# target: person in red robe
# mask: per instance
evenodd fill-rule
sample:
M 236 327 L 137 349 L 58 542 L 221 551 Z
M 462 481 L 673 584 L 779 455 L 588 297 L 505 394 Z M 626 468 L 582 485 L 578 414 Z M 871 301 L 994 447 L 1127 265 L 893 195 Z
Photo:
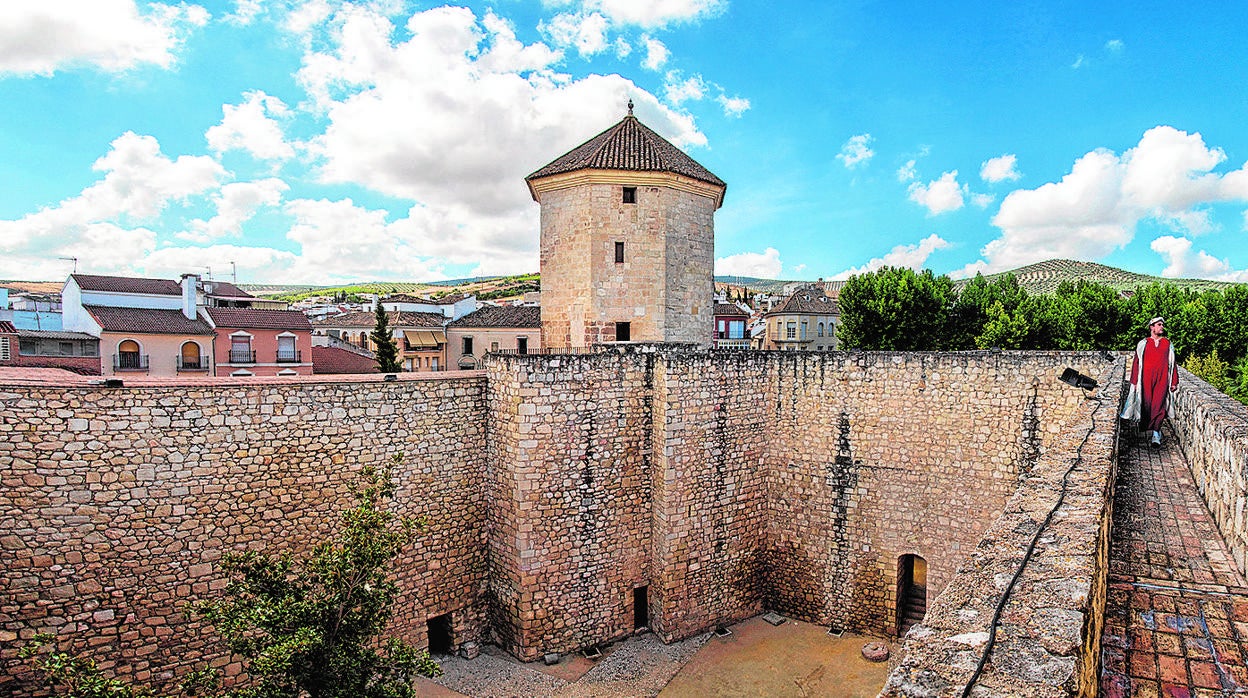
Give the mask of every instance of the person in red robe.
M 1138 396 L 1133 395 L 1129 400 L 1136 411 L 1131 418 L 1138 419 L 1140 430 L 1150 432 L 1150 445 L 1158 449 L 1161 444 L 1161 426 L 1163 421 L 1172 411 L 1170 395 L 1177 390 L 1178 380 L 1174 351 L 1168 339 L 1164 335 L 1164 321 L 1162 317 L 1155 317 L 1148 324 L 1149 336 L 1141 340 L 1137 345 L 1131 368 L 1132 392 L 1138 391 Z

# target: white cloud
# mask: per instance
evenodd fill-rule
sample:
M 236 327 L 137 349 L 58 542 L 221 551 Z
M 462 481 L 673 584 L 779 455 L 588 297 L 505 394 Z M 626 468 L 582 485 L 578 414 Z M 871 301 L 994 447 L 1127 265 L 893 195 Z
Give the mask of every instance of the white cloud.
M 716 259 L 714 269 L 715 275 L 741 276 L 765 279 L 780 279 L 782 264 L 778 250 L 768 247 L 761 253 L 747 252 Z
M 835 157 L 842 161 L 846 169 L 852 169 L 858 165 L 869 161 L 876 154 L 869 147 L 872 137 L 868 132 L 850 137 L 842 147 L 841 152 Z
M 716 99 L 721 105 L 726 116 L 733 117 L 740 117 L 743 113 L 751 108 L 750 100 L 746 98 L 736 97 L 730 97 L 722 94 Z
M 715 16 L 722 12 L 727 6 L 727 0 L 585 0 L 584 7 L 599 10 L 616 24 L 625 25 L 635 25 L 647 28 L 659 28 L 675 23 L 694 21 Z
M 252 247 L 220 244 L 200 247 L 167 247 L 155 250 L 126 269 L 131 273 L 156 278 L 177 278 L 180 274 L 190 272 L 205 273 L 205 267 L 211 270 L 213 278 L 220 279 L 225 278 L 224 273 L 232 270 L 229 263 L 233 262 L 241 280 L 249 278 L 280 280 L 290 283 L 321 283 L 330 276 L 322 275 L 297 277 L 290 271 L 297 266 L 297 255 L 291 252 L 264 247 Z M 329 275 L 333 274 L 333 269 L 327 269 Z
M 1030 190 L 1017 190 L 1007 195 L 993 221 L 1003 234 L 980 250 L 983 259 L 967 267 L 996 272 L 1052 258 L 1098 260 L 1131 241 L 1140 220 L 1153 219 L 1188 234 L 1198 234 L 1212 227 L 1204 206 L 1223 201 L 1248 201 L 1248 167 L 1219 175 L 1212 170 L 1226 159 L 1221 149 L 1207 147 L 1199 134 L 1190 134 L 1165 125 L 1148 130 L 1136 146 L 1119 155 L 1102 148 L 1081 156 L 1062 179 Z
M 191 225 L 192 232 L 185 232 L 176 237 L 197 242 L 208 242 L 217 238 L 240 235 L 243 223 L 250 219 L 263 207 L 274 207 L 280 202 L 282 193 L 289 189 L 288 185 L 280 179 L 271 178 L 252 182 L 237 182 L 224 185 L 213 199 L 218 212 L 212 219 L 205 221 L 201 220 L 193 221 Z
M 347 12 L 331 48 L 308 54 L 298 78 L 316 98 L 329 126 L 310 142 L 310 152 L 322 159 L 321 174 L 325 182 L 357 184 L 394 197 L 415 202 L 416 219 L 431 226 L 423 253 L 482 263 L 484 269 L 523 271 L 537 268 L 537 211 L 523 183 L 523 177 L 622 118 L 629 98 L 634 100 L 639 119 L 682 148 L 707 143 L 690 116 L 670 109 L 651 94 L 618 75 L 591 75 L 578 80 L 551 71 L 559 55 L 540 43 L 525 45 L 518 41 L 508 25 L 489 14 L 481 22 L 466 8 L 439 8 L 415 14 L 407 23 L 411 38 L 395 42 L 389 21 L 355 7 Z M 419 115 L 419 128 L 413 126 L 413 115 Z
M 653 70 L 659 70 L 666 62 L 669 56 L 669 52 L 666 46 L 660 40 L 647 36 L 642 36 L 642 43 L 646 51 L 646 56 L 642 63 L 643 67 Z
M 872 272 L 884 266 L 903 267 L 919 270 L 923 268 L 931 254 L 935 251 L 949 247 L 949 243 L 934 233 L 915 244 L 909 245 L 898 245 L 882 257 L 872 259 L 862 266 L 843 271 L 833 276 L 833 280 L 842 280 L 847 279 L 851 276 Z
M 701 100 L 705 95 L 707 86 L 701 75 L 695 75 L 682 80 L 676 71 L 667 73 L 667 82 L 665 86 L 665 96 L 668 102 L 674 105 L 678 105 L 687 100 Z
M 180 156 L 173 160 L 162 154 L 155 138 L 127 132 L 113 141 L 110 150 L 93 165 L 94 170 L 105 173 L 103 178 L 74 197 L 16 220 L 0 220 L 0 277 L 23 278 L 53 278 L 61 272 L 49 272 L 58 267 L 57 257 L 76 256 L 93 271 L 114 271 L 148 254 L 155 248 L 157 233 L 134 224 L 152 221 L 172 202 L 184 201 L 215 188 L 227 174 L 216 161 L 206 156 Z
M 628 58 L 632 51 L 632 45 L 621 36 L 614 41 L 613 46 L 616 57 L 620 59 Z
M 982 194 L 976 193 L 971 195 L 971 200 L 974 205 L 980 208 L 985 209 L 995 201 L 995 196 L 991 194 Z
M 264 10 L 263 0 L 235 0 L 235 11 L 222 18 L 225 22 L 239 26 L 247 26 Z
M 1182 237 L 1162 236 L 1152 241 L 1150 248 L 1161 256 L 1168 263 L 1161 275 L 1170 278 L 1198 278 L 1240 282 L 1248 282 L 1248 270 L 1233 270 L 1227 260 L 1216 258 L 1203 251 L 1192 252 L 1192 241 Z
M 557 15 L 549 21 L 539 24 L 539 28 L 551 41 L 554 45 L 561 47 L 575 47 L 581 56 L 592 56 L 605 50 L 609 44 L 607 37 L 608 21 L 602 14 L 595 12 L 581 14 L 565 13 Z
M 213 151 L 244 150 L 260 160 L 284 160 L 293 157 L 294 149 L 285 139 L 281 126 L 277 119 L 286 117 L 289 113 L 285 104 L 279 99 L 260 91 L 251 91 L 244 94 L 245 102 L 237 105 L 223 105 L 223 118 L 221 123 L 208 129 L 205 135 L 209 146 Z
M 908 189 L 909 199 L 928 209 L 928 215 L 933 216 L 963 208 L 966 187 L 957 182 L 957 170 L 943 173 L 941 177 L 926 184 L 919 182 L 913 182 Z
M 1119 53 L 1123 51 L 1125 47 L 1124 42 L 1119 39 L 1111 39 L 1106 42 L 1105 47 L 1106 50 L 1112 53 Z
M 904 183 L 914 180 L 917 176 L 917 169 L 916 171 L 917 160 L 911 159 L 898 169 L 896 175 L 898 181 Z
M 1005 154 L 989 159 L 981 164 L 980 176 L 985 182 L 994 183 L 1008 180 L 1013 181 L 1019 179 L 1022 175 L 1016 170 L 1017 161 L 1016 154 Z
M 1078 69 L 1082 67 L 1084 63 L 1085 59 L 1083 54 L 1079 54 L 1074 62 L 1069 66 L 1073 69 Z
M 8 0 L 0 3 L 0 74 L 51 76 L 56 71 L 83 65 L 91 65 L 110 72 L 121 72 L 147 63 L 166 69 L 175 62 L 175 53 L 191 29 L 204 25 L 209 17 L 208 12 L 198 5 L 151 4 L 141 13 L 134 0 L 97 0 L 26 2 Z

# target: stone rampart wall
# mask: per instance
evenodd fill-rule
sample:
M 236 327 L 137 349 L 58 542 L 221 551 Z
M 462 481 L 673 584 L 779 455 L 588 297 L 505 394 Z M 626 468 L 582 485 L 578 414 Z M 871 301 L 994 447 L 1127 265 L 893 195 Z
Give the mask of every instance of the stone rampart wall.
M 930 608 L 924 621 L 907 633 L 902 652 L 881 696 L 960 696 L 966 683 L 974 681 L 976 695 L 1097 696 L 1100 644 L 1106 594 L 1118 419 L 1126 363 L 1121 359 L 1098 370 L 1083 369 L 1103 386 L 1094 399 L 1082 400 L 1056 426 L 1054 437 L 1023 482 Z M 976 668 L 985 652 L 1002 592 L 1017 578 L 999 617 L 994 644 L 983 672 L 975 677 Z M 1025 554 L 1034 539 L 1035 547 L 1030 560 L 1024 563 Z
M 223 586 L 217 563 L 224 552 L 249 547 L 302 550 L 336 528 L 338 512 L 351 501 L 346 487 L 362 465 L 386 463 L 394 453 L 404 453 L 405 465 L 397 472 L 399 512 L 427 518 L 429 527 L 398 565 L 402 594 L 411 600 L 396 607 L 395 628 L 414 642 L 424 642 L 426 617 L 453 611 L 457 641 L 480 640 L 484 625 L 485 558 L 484 453 L 485 378 L 480 377 L 364 383 L 301 383 L 123 388 L 0 386 L 0 645 L 6 672 L 0 676 L 0 692 L 10 691 L 16 649 L 38 629 L 75 638 L 77 650 L 90 649 L 104 667 L 141 682 L 162 682 L 160 671 L 183 672 L 207 657 L 226 662 L 204 632 L 183 615 L 183 605 Z
M 1189 463 L 1197 486 L 1225 540 L 1241 573 L 1248 574 L 1248 491 L 1248 407 L 1222 393 L 1184 369 L 1180 369 L 1180 387 L 1175 397 L 1173 426 L 1178 435 L 1180 447 Z

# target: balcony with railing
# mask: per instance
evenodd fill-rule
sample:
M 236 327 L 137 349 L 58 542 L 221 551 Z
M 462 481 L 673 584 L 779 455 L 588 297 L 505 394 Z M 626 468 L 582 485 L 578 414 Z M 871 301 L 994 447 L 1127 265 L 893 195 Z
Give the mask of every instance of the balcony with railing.
M 244 364 L 256 362 L 256 351 L 249 349 L 230 348 L 229 353 L 229 360 L 231 364 Z
M 288 350 L 278 349 L 276 356 L 276 363 L 282 364 L 295 363 L 302 363 L 302 352 L 298 350 Z
M 202 357 L 198 358 L 192 358 L 177 356 L 177 370 L 180 372 L 207 372 L 210 367 L 208 361 Z
M 149 356 L 135 352 L 121 352 L 113 355 L 113 370 L 116 372 L 145 372 L 149 370 Z

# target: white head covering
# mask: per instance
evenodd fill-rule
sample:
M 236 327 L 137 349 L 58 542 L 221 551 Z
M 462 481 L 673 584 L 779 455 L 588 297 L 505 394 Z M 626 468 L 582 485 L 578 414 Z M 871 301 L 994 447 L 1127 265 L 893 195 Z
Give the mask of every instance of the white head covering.
M 1153 318 L 1146 324 L 1146 328 L 1151 328 L 1153 325 L 1164 321 L 1163 317 L 1158 316 Z

